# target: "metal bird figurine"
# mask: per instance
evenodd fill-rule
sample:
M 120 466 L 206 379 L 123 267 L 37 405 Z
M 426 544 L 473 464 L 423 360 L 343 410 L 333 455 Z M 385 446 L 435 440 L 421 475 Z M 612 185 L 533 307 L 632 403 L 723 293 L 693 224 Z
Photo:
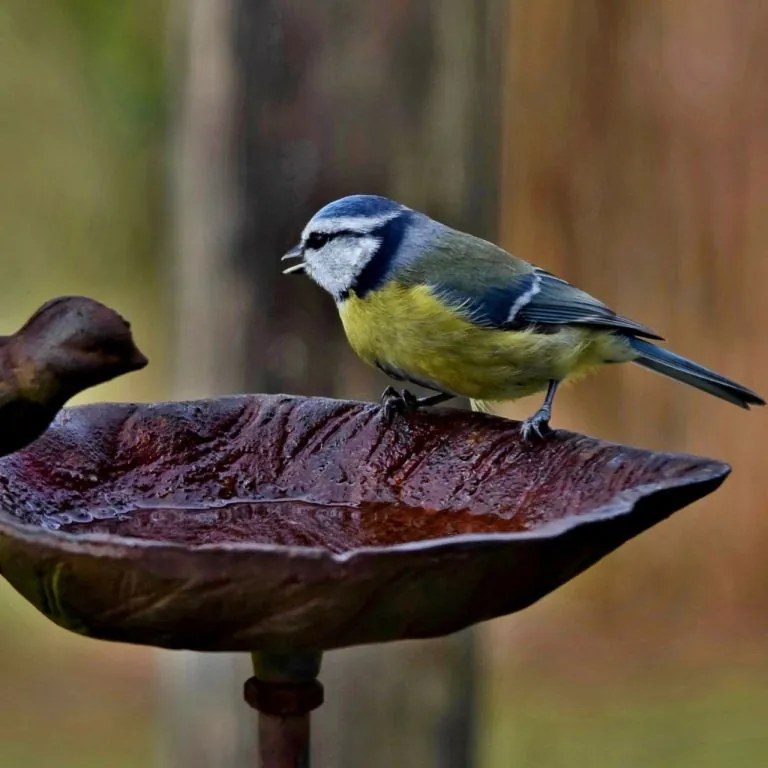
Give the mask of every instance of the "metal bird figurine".
M 42 434 L 68 399 L 83 390 L 145 366 L 149 360 L 138 350 L 133 340 L 129 323 L 113 310 L 90 298 L 73 296 L 53 299 L 38 309 L 19 331 L 10 336 L 0 337 L 0 456 L 22 449 Z

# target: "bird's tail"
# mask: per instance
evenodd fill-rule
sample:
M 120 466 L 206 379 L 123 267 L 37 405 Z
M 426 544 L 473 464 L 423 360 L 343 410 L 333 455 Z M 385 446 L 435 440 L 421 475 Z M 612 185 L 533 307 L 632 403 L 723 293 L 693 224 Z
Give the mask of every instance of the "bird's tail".
M 753 391 L 707 368 L 658 346 L 648 341 L 630 336 L 629 343 L 638 355 L 634 362 L 652 370 L 687 384 L 746 409 L 751 405 L 765 405 L 765 401 Z

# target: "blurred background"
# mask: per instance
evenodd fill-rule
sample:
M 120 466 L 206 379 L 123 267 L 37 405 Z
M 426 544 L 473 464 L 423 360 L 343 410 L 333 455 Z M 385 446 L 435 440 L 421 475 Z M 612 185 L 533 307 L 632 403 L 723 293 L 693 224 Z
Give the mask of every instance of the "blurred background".
M 125 313 L 152 365 L 88 394 L 88 398 L 144 400 L 219 394 L 246 389 L 375 398 L 384 384 L 348 353 L 330 300 L 304 281 L 280 279 L 278 260 L 315 207 L 352 191 L 389 194 L 461 228 L 470 229 L 561 275 L 664 334 L 673 348 L 760 391 L 768 392 L 768 300 L 768 5 L 757 1 L 568 2 L 564 0 L 402 0 L 373 4 L 295 0 L 134 0 L 130 3 L 72 0 L 44 3 L 4 0 L 0 16 L 0 331 L 11 332 L 48 297 L 69 293 L 89 294 Z M 555 425 L 649 448 L 710 454 L 735 466 L 723 490 L 638 538 L 536 606 L 439 644 L 409 644 L 400 662 L 355 651 L 332 654 L 325 679 L 329 704 L 318 765 L 357 766 L 346 730 L 366 733 L 365 708 L 385 758 L 391 741 L 414 739 L 414 765 L 462 765 L 423 747 L 471 722 L 470 749 L 476 766 L 762 766 L 768 764 L 768 480 L 761 440 L 768 426 L 765 411 L 746 413 L 636 368 L 621 365 L 562 393 L 555 414 Z M 204 719 L 199 731 L 219 750 L 200 765 L 232 765 L 224 751 L 250 722 L 231 663 L 81 639 L 50 624 L 0 581 L 0 766 L 197 766 L 186 750 L 196 735 L 182 724 Z M 430 713 L 429 739 L 404 727 L 398 693 Z M 208 696 L 213 675 L 232 704 L 232 715 Z M 527 399 L 505 413 L 519 419 L 539 405 Z M 385 693 L 372 670 L 386 668 L 393 690 Z

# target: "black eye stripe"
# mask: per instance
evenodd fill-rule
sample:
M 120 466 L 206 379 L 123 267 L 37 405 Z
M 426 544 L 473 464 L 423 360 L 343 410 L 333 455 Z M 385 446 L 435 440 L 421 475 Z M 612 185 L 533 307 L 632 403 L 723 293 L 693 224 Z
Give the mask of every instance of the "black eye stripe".
M 306 246 L 313 249 L 317 249 L 323 247 L 329 239 L 330 236 L 326 233 L 315 232 L 310 234 L 307 238 L 306 242 Z
M 321 248 L 331 240 L 341 236 L 358 236 L 361 234 L 350 229 L 343 229 L 331 233 L 319 232 L 313 232 L 307 236 L 307 238 L 304 246 L 312 249 L 317 249 Z

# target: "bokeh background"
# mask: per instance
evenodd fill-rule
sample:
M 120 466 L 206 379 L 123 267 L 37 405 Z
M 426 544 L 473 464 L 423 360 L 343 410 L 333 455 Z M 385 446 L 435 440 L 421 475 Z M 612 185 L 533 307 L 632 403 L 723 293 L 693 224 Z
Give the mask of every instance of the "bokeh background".
M 768 5 L 757 0 L 659 0 L 644 3 L 549 0 L 424 1 L 363 4 L 275 0 L 266 3 L 67 0 L 47 3 L 6 0 L 0 8 L 0 327 L 9 333 L 51 295 L 89 294 L 125 313 L 152 365 L 89 394 L 89 399 L 155 399 L 253 389 L 373 397 L 381 383 L 347 353 L 328 300 L 310 287 L 280 280 L 275 260 L 319 203 L 352 191 L 386 192 L 477 232 L 563 276 L 663 333 L 676 349 L 764 393 L 768 392 L 768 99 Z M 485 768 L 516 766 L 760 766 L 768 764 L 768 491 L 765 411 L 745 412 L 626 365 L 608 370 L 562 394 L 554 417 L 557 425 L 651 448 L 707 454 L 733 463 L 734 473 L 721 491 L 633 541 L 564 588 L 519 615 L 490 623 L 475 631 L 476 764 Z M 134 766 L 174 764 L 163 730 L 168 653 L 80 639 L 47 622 L 0 582 L 0 766 Z M 537 406 L 531 399 L 506 410 L 520 418 Z M 397 712 L 381 728 L 396 734 Z

